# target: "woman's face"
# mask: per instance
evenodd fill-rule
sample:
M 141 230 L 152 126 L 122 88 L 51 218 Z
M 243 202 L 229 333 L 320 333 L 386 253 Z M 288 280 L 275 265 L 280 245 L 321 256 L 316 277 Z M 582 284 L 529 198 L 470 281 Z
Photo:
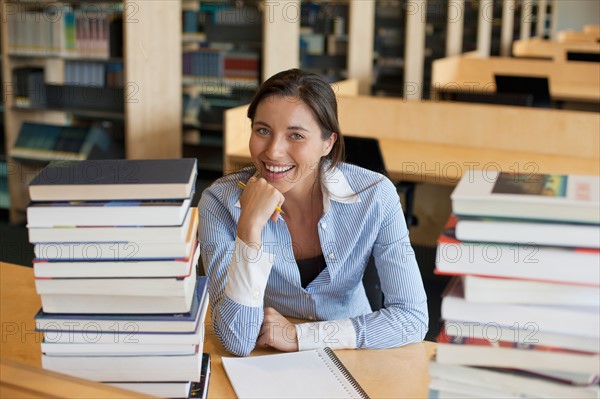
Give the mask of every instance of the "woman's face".
M 320 159 L 329 153 L 337 137 L 337 133 L 333 133 L 329 139 L 323 141 L 321 130 L 311 110 L 306 104 L 296 97 L 286 97 L 271 95 L 263 99 L 257 106 L 249 145 L 252 159 L 262 177 L 284 194 L 292 191 L 300 193 L 307 192 L 313 184 L 316 178 Z

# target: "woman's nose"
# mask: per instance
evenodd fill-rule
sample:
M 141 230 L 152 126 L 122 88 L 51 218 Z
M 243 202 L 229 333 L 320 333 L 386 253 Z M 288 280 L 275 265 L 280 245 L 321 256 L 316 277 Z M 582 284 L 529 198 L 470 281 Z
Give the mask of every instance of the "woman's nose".
M 281 154 L 285 152 L 285 142 L 281 137 L 272 136 L 271 140 L 269 141 L 268 146 L 266 150 L 266 155 L 270 158 L 276 161 Z

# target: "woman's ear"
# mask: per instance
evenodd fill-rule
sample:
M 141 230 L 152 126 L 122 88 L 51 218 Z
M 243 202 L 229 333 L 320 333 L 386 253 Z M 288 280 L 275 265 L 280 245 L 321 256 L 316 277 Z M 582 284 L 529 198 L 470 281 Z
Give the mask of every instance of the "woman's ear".
M 325 141 L 325 146 L 324 144 L 322 156 L 327 156 L 330 152 L 333 147 L 333 146 L 337 139 L 338 135 L 337 133 L 333 132 L 329 138 Z

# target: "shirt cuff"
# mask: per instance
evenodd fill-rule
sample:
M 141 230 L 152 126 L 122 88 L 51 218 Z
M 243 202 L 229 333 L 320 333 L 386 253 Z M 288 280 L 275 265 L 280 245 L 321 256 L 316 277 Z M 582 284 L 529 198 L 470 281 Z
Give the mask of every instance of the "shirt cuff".
M 344 320 L 325 321 L 299 324 L 295 325 L 297 334 L 299 351 L 308 350 L 319 348 L 329 347 L 333 349 L 353 349 L 357 347 L 356 342 L 356 334 L 355 329 L 350 319 L 342 319 Z
M 227 282 L 225 289 L 225 295 L 237 303 L 250 307 L 263 307 L 264 294 L 267 282 L 273 263 L 274 258 L 273 254 L 262 251 L 262 247 L 258 248 L 246 245 L 239 237 L 236 237 L 232 259 L 228 269 Z

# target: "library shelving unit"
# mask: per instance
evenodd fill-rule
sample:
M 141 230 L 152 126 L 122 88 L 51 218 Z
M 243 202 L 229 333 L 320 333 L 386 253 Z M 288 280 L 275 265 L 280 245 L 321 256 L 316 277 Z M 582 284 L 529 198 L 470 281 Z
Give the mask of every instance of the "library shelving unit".
M 375 7 L 374 62 L 374 80 L 371 89 L 373 95 L 401 97 L 404 91 L 404 57 L 405 47 L 404 43 L 406 22 L 405 0 L 390 0 L 386 1 L 377 2 Z
M 49 160 L 82 159 L 87 154 L 66 154 L 58 144 L 54 148 L 49 135 L 40 134 L 36 141 L 19 140 L 21 131 L 30 126 L 59 126 L 70 135 L 80 127 L 108 126 L 109 144 L 118 150 L 103 156 L 120 155 L 128 159 L 181 158 L 181 18 L 179 9 L 170 1 L 125 0 L 121 1 L 84 2 L 77 0 L 58 2 L 47 1 L 27 2 L 0 0 L 2 15 L 1 21 L 4 116 L 6 160 L 8 165 L 8 189 L 10 196 L 10 222 L 23 223 L 28 202 L 28 182 Z M 17 143 L 39 156 L 29 159 L 15 148 Z M 50 146 L 35 148 L 41 142 Z
M 322 75 L 329 82 L 336 82 L 347 78 L 349 7 L 349 1 L 311 0 L 302 0 L 300 6 L 300 68 Z
M 242 2 L 236 1 L 209 1 L 185 0 L 181 2 L 182 24 L 182 42 L 183 126 L 183 151 L 185 156 L 196 157 L 199 161 L 199 168 L 207 177 L 215 178 L 223 175 L 223 114 L 226 109 L 249 103 L 261 80 L 262 73 L 263 13 L 264 5 L 260 0 Z

